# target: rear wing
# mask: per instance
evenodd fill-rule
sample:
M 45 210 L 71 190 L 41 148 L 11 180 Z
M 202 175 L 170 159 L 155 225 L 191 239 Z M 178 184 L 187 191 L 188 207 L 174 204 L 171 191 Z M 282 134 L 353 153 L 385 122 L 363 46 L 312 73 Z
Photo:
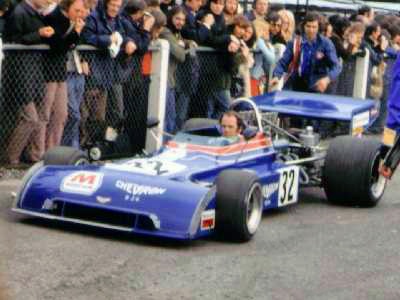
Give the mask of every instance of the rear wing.
M 254 97 L 253 100 L 256 104 L 259 110 L 263 112 L 276 112 L 280 116 L 291 116 L 310 119 L 317 119 L 333 121 L 341 121 L 349 124 L 349 130 L 352 135 L 356 135 L 360 134 L 368 128 L 376 119 L 378 115 L 377 102 L 373 100 L 356 99 L 349 97 L 322 94 L 285 91 L 279 91 Z

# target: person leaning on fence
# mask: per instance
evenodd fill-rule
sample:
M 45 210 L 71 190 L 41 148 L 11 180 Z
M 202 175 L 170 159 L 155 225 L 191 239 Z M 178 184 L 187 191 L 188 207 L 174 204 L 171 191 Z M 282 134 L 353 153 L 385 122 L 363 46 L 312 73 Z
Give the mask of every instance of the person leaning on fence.
M 19 164 L 21 155 L 23 151 L 27 146 L 29 142 L 33 131 L 38 128 L 39 120 L 37 111 L 42 103 L 44 85 L 43 71 L 42 73 L 43 62 L 41 54 L 34 51 L 26 52 L 10 52 L 4 59 L 2 72 L 3 76 L 2 81 L 3 96 L 6 101 L 4 110 L 9 112 L 12 116 L 17 118 L 16 126 L 10 136 L 6 152 L 10 164 Z M 45 4 L 43 0 L 32 0 L 30 1 L 22 1 L 16 6 L 6 23 L 4 35 L 5 42 L 31 45 L 44 43 L 44 39 L 50 37 L 54 34 L 54 29 L 50 26 L 45 26 L 40 10 Z M 30 154 L 27 160 L 36 161 L 41 158 Z
M 256 38 L 257 40 L 255 29 L 253 25 L 247 18 L 242 15 L 238 15 L 238 16 L 234 18 L 233 22 L 228 28 L 228 32 L 230 32 L 235 36 L 241 41 L 240 51 L 237 52 L 235 56 L 235 60 L 238 67 L 237 73 L 243 82 L 243 92 L 237 96 L 251 97 L 251 92 L 250 69 L 254 64 L 254 57 L 250 50 L 255 46 Z
M 289 43 L 282 57 L 278 62 L 273 72 L 273 77 L 271 81 L 270 86 L 274 87 L 278 84 L 280 79 L 287 73 L 292 89 L 296 91 L 313 92 L 324 93 L 331 81 L 336 79 L 342 69 L 338 61 L 335 49 L 331 41 L 318 33 L 318 14 L 314 13 L 308 13 L 304 18 L 302 35 L 297 37 Z
M 84 25 L 84 19 L 86 11 L 85 5 L 83 0 L 62 0 L 59 5 L 55 7 L 53 11 L 46 16 L 44 20 L 45 24 L 54 28 L 54 34 L 45 41 L 50 45 L 50 50 L 46 58 L 46 63 L 44 66 L 44 74 L 46 85 L 45 95 L 42 104 L 38 110 L 39 118 L 39 128 L 36 132 L 32 142 L 32 153 L 37 157 L 41 158 L 46 151 L 56 146 L 60 145 L 66 120 L 68 116 L 68 112 L 67 105 L 68 101 L 67 78 L 67 71 L 66 67 L 68 51 L 73 50 L 79 42 L 81 32 Z
M 123 84 L 124 106 L 124 129 L 129 137 L 131 149 L 135 153 L 139 152 L 144 146 L 145 133 L 147 114 L 147 83 L 143 79 L 141 71 L 141 62 L 148 49 L 151 39 L 151 31 L 155 22 L 155 18 L 146 10 L 147 6 L 144 0 L 129 0 L 124 9 L 124 14 L 127 20 L 126 27 L 127 37 L 133 40 L 137 46 L 136 50 L 131 56 L 127 56 L 125 62 L 122 66 L 124 70 L 124 76 L 128 76 Z
M 224 4 L 223 0 L 211 0 L 206 7 L 201 10 L 198 15 L 198 20 L 202 20 L 211 14 L 215 21 L 210 30 L 210 34 L 205 41 L 202 41 L 201 45 L 211 47 L 219 50 L 214 57 L 215 61 L 214 66 L 210 64 L 210 68 L 203 68 L 203 73 L 199 76 L 202 78 L 207 78 L 207 86 L 201 86 L 201 91 L 199 94 L 203 96 L 207 99 L 207 110 L 206 115 L 210 118 L 217 119 L 221 113 L 227 110 L 229 105 L 230 99 L 231 78 L 236 67 L 234 59 L 234 55 L 240 48 L 241 44 L 238 38 L 228 32 L 225 23 L 223 14 Z M 200 106 L 199 101 L 196 101 L 196 105 Z M 203 101 L 203 99 L 197 99 Z
M 96 9 L 88 16 L 85 27 L 82 32 L 83 42 L 98 48 L 98 51 L 92 52 L 90 61 L 91 76 L 88 78 L 84 104 L 82 108 L 82 122 L 85 123 L 83 132 L 84 136 L 84 143 L 89 142 L 93 133 L 96 135 L 96 127 L 103 127 L 107 115 L 107 124 L 113 126 L 118 126 L 123 118 L 123 99 L 121 77 L 123 71 L 121 67 L 122 52 L 130 56 L 136 49 L 135 43 L 127 39 L 122 17 L 120 13 L 121 12 L 122 0 L 105 0 L 103 5 L 98 5 Z M 93 127 L 86 120 L 90 116 L 95 118 Z M 90 130 L 95 130 L 91 135 Z
M 128 39 L 132 40 L 137 46 L 136 53 L 144 54 L 148 49 L 150 43 L 151 37 L 150 33 L 154 23 L 154 17 L 150 13 L 146 11 L 147 6 L 144 0 L 129 0 L 124 8 L 124 13 L 127 23 L 125 23 L 125 31 Z
M 181 35 L 181 31 L 185 23 L 186 16 L 186 12 L 184 8 L 179 6 L 174 6 L 169 12 L 167 18 L 167 25 L 161 33 L 160 38 L 166 39 L 170 45 L 170 57 L 168 71 L 167 96 L 166 97 L 165 123 L 164 127 L 166 132 L 174 133 L 176 129 L 176 70 L 179 63 L 184 63 L 186 55 L 185 48 L 189 48 L 189 43 L 194 42 L 192 41 L 184 40 Z
M 80 147 L 80 128 L 81 116 L 80 109 L 84 94 L 86 79 L 90 72 L 88 62 L 84 60 L 77 48 L 67 53 L 67 62 L 66 66 L 67 74 L 66 78 L 68 94 L 68 117 L 65 125 L 61 144 L 65 146 L 70 146 L 79 149 Z M 84 1 L 85 11 L 82 17 L 85 20 L 90 13 L 91 7 L 92 4 L 85 0 Z
M 196 18 L 200 8 L 202 4 L 202 0 L 186 0 L 182 6 L 186 12 L 186 21 L 181 31 L 181 34 L 183 38 L 188 40 L 192 40 L 199 44 L 203 41 L 207 39 L 211 27 L 214 23 L 214 19 L 211 14 L 207 16 L 201 21 Z
M 129 137 L 132 153 L 139 153 L 145 147 L 148 101 L 150 82 L 152 71 L 152 52 L 148 50 L 140 60 L 139 70 L 136 70 L 132 75 L 131 79 L 134 83 L 133 87 L 134 95 L 137 91 L 137 96 L 128 108 L 135 109 L 135 123 L 129 124 L 125 128 Z M 146 10 L 154 19 L 154 23 L 150 31 L 150 46 L 156 42 L 166 23 L 166 18 L 163 12 L 157 8 L 147 8 Z M 138 90 L 134 88 L 138 86 Z

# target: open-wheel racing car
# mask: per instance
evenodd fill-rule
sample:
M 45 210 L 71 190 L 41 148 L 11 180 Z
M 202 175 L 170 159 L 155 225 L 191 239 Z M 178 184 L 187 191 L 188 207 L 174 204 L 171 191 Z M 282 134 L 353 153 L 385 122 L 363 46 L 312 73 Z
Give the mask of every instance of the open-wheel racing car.
M 260 223 L 263 210 L 291 205 L 298 202 L 299 188 L 309 186 L 323 187 L 330 202 L 334 203 L 367 207 L 375 206 L 383 195 L 386 181 L 378 172 L 381 159 L 379 153 L 380 143 L 374 140 L 356 137 L 370 125 L 376 114 L 374 102 L 334 96 L 289 92 L 276 92 L 251 99 L 236 99 L 230 107 L 238 111 L 247 124 L 247 128 L 243 130 L 243 137 L 239 142 L 231 143 L 222 137 L 217 120 L 207 119 L 189 119 L 179 132 L 154 154 L 109 162 L 93 162 L 86 153 L 67 147 L 57 147 L 46 153 L 43 160 L 32 167 L 26 174 L 12 210 L 17 212 L 38 217 L 144 234 L 179 239 L 193 239 L 219 232 L 233 240 L 246 241 L 253 237 Z M 321 138 L 322 129 L 327 122 L 331 124 L 339 124 L 349 134 L 329 139 L 330 143 Z

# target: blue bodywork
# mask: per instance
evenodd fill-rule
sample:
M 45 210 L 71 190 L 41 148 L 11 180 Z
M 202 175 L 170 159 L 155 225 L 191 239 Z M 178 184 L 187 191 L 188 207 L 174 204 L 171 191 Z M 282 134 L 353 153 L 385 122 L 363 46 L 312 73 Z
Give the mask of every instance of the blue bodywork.
M 53 165 L 47 166 L 37 165 L 27 174 L 14 206 L 15 211 L 35 216 L 151 235 L 182 239 L 193 239 L 212 234 L 218 221 L 215 217 L 216 193 L 215 179 L 223 169 L 238 169 L 253 172 L 257 175 L 262 186 L 264 209 L 274 208 L 293 204 L 297 202 L 299 183 L 299 167 L 294 165 L 289 166 L 277 161 L 277 153 L 290 146 L 287 141 L 280 141 L 278 148 L 262 130 L 251 140 L 229 145 L 220 137 L 216 127 L 209 127 L 207 136 L 199 135 L 197 131 L 180 133 L 151 157 L 127 159 L 101 165 L 67 166 Z M 325 116 L 334 114 L 334 119 L 352 121 L 356 115 L 362 113 L 371 115 L 375 104 L 371 101 L 296 93 L 280 92 L 254 98 L 255 105 L 262 111 L 273 111 L 307 117 Z M 291 182 L 284 182 L 284 175 L 287 170 L 292 172 Z

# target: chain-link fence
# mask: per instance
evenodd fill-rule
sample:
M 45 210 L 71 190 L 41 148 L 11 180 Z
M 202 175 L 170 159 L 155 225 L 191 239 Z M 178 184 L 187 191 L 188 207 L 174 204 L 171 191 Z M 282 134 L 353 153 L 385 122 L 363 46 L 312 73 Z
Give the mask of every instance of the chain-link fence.
M 66 76 L 59 70 L 60 66 L 53 61 L 47 46 L 35 46 L 3 45 L 4 58 L 2 68 L 0 110 L 0 159 L 1 163 L 22 161 L 30 162 L 36 158 L 32 155 L 38 149 L 47 150 L 54 145 L 65 145 L 83 148 L 96 145 L 102 148 L 102 154 L 109 157 L 116 156 L 129 156 L 140 152 L 146 146 L 146 122 L 148 116 L 162 116 L 165 108 L 153 109 L 158 105 L 165 105 L 165 92 L 161 82 L 166 79 L 168 55 L 153 55 L 162 52 L 156 47 L 151 49 L 153 71 L 149 73 L 144 72 L 144 56 L 120 57 L 112 60 L 108 54 L 87 46 L 80 46 L 77 52 L 69 54 Z M 227 53 L 223 53 L 207 48 L 200 48 L 188 55 L 186 61 L 178 66 L 175 104 L 176 116 L 176 130 L 180 130 L 187 119 L 195 117 L 209 117 L 211 108 L 213 118 L 224 111 L 224 98 L 234 94 L 235 98 L 243 95 L 243 86 L 234 71 L 231 58 Z M 350 76 L 354 79 L 355 66 L 347 65 L 343 75 L 350 81 L 344 92 L 352 91 Z M 54 79 L 65 80 L 67 94 L 64 99 Z M 116 141 L 108 142 L 104 137 L 106 132 L 112 136 L 115 130 L 118 134 Z M 68 66 L 71 61 L 75 61 L 75 69 Z M 338 86 L 343 87 L 342 76 L 338 81 Z M 37 146 L 39 140 L 42 148 Z M 164 64 L 165 68 L 157 67 Z M 154 70 L 160 73 L 154 74 Z
M 78 51 L 69 53 L 66 59 L 61 62 L 67 66 L 67 73 L 54 60 L 54 56 L 47 46 L 35 46 L 5 45 L 3 49 L 4 57 L 2 68 L 0 135 L 1 161 L 16 163 L 20 161 L 30 162 L 38 158 L 53 145 L 64 145 L 85 148 L 98 143 L 103 149 L 103 154 L 132 155 L 144 148 L 145 142 L 148 96 L 150 76 L 142 73 L 143 56 L 119 57 L 113 60 L 108 54 L 87 46 L 80 47 Z M 104 138 L 111 128 L 118 134 L 116 140 L 111 143 Z M 69 68 L 71 60 L 74 64 Z

